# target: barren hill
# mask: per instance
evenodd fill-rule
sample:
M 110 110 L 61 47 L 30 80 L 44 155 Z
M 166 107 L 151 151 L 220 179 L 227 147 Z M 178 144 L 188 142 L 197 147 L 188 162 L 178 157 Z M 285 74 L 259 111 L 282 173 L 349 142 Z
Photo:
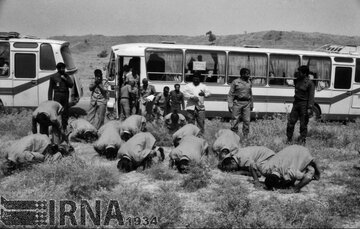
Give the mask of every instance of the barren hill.
M 245 45 L 258 45 L 262 47 L 285 48 L 311 50 L 326 44 L 353 45 L 360 45 L 360 36 L 347 36 L 317 33 L 308 33 L 293 31 L 277 31 L 271 30 L 245 34 L 225 35 L 217 35 L 217 45 L 241 46 Z M 71 43 L 75 52 L 79 52 L 88 51 L 92 49 L 101 50 L 108 49 L 110 46 L 123 43 L 150 42 L 173 41 L 184 44 L 208 44 L 207 38 L 205 35 L 201 36 L 185 36 L 155 35 L 140 35 L 114 36 L 92 35 L 86 35 L 82 36 L 60 36 L 50 37 L 53 39 L 66 40 Z

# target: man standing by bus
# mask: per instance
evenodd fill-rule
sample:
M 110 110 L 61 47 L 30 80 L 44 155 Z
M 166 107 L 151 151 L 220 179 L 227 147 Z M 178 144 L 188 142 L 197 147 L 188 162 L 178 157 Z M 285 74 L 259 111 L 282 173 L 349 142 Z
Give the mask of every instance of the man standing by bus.
M 192 83 L 187 84 L 183 92 L 185 97 L 187 101 L 186 106 L 187 115 L 189 120 L 189 123 L 191 123 L 195 124 L 195 119 L 196 121 L 198 126 L 199 126 L 201 134 L 204 134 L 205 118 L 205 112 L 204 99 L 205 97 L 209 97 L 211 94 L 209 90 L 205 84 L 200 83 L 200 79 L 201 73 L 198 71 L 194 73 L 194 74 Z
M 64 63 L 60 62 L 56 65 L 57 71 L 57 73 L 52 74 L 50 77 L 48 93 L 48 100 L 53 100 L 60 103 L 61 104 L 63 108 L 62 119 L 62 125 L 64 130 L 66 130 L 68 117 L 69 101 L 69 88 L 73 87 L 74 83 L 72 79 L 69 75 L 65 73 L 65 69 L 66 65 Z
M 240 71 L 240 78 L 236 79 L 232 81 L 228 95 L 228 106 L 229 110 L 232 114 L 233 120 L 231 130 L 238 133 L 238 125 L 241 120 L 243 121 L 243 129 L 242 129 L 244 137 L 247 137 L 249 133 L 250 117 L 251 112 L 253 108 L 252 85 L 250 79 L 250 70 L 246 68 L 242 68 Z
M 309 78 L 309 70 L 308 66 L 302 66 L 298 67 L 298 73 L 296 73 L 297 77 L 294 81 L 295 87 L 295 92 L 293 106 L 290 114 L 288 119 L 287 128 L 287 142 L 291 143 L 296 122 L 300 119 L 300 135 L 299 142 L 305 145 L 307 134 L 307 127 L 309 118 L 312 114 L 312 110 L 314 105 L 314 101 L 315 87 L 313 83 Z

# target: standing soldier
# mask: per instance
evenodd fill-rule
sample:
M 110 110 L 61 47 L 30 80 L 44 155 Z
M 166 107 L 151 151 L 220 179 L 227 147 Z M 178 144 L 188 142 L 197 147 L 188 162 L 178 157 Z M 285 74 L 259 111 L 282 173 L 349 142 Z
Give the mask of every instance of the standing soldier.
M 231 129 L 232 131 L 237 132 L 238 130 L 238 125 L 241 120 L 243 121 L 243 133 L 244 137 L 247 137 L 249 133 L 250 117 L 251 112 L 253 108 L 253 104 L 252 89 L 251 81 L 249 80 L 250 76 L 250 70 L 246 68 L 242 68 L 240 71 L 240 78 L 234 80 L 231 84 L 230 89 L 228 95 L 228 103 L 229 111 L 232 113 L 233 121 Z
M 170 100 L 171 112 L 174 112 L 172 111 L 177 110 L 179 112 L 185 109 L 184 95 L 183 94 L 180 90 L 180 84 L 175 84 L 174 87 L 175 90 L 170 91 Z
M 300 119 L 300 137 L 299 141 L 303 144 L 307 143 L 306 142 L 307 132 L 307 127 L 309 118 L 312 114 L 314 103 L 314 99 L 315 87 L 313 83 L 309 78 L 309 70 L 308 66 L 300 66 L 298 69 L 298 73 L 296 73 L 297 77 L 294 81 L 295 85 L 295 92 L 293 106 L 288 120 L 287 127 L 287 142 L 291 143 L 296 122 Z
M 103 83 L 102 71 L 100 69 L 96 69 L 94 72 L 95 78 L 94 82 L 92 82 L 89 86 L 89 90 L 91 91 L 90 108 L 89 112 L 88 113 L 88 119 L 91 124 L 97 129 L 99 129 L 104 123 L 105 115 L 106 111 L 106 107 L 108 99 L 108 92 L 105 85 Z
M 169 113 L 170 113 L 170 101 L 169 90 L 170 90 L 168 86 L 166 86 L 163 88 L 163 92 L 158 94 L 155 99 L 154 104 L 155 102 L 155 112 L 157 116 L 157 119 L 159 119 L 163 120 L 164 116 L 165 116 Z
M 154 103 L 153 102 L 156 92 L 155 88 L 153 85 L 149 85 L 147 79 L 143 79 L 142 81 L 143 85 L 140 88 L 140 105 L 141 115 L 145 117 L 148 121 L 150 119 L 152 108 Z
M 33 134 L 37 134 L 37 124 L 39 124 L 40 134 L 45 134 L 49 137 L 49 126 L 53 127 L 52 128 L 52 139 L 55 144 L 60 144 L 64 138 L 64 134 L 62 129 L 62 125 L 61 116 L 63 112 L 63 108 L 59 102 L 53 101 L 45 101 L 40 103 L 33 113 L 32 118 L 32 130 Z
M 137 89 L 135 86 L 135 81 L 131 80 L 129 83 L 121 87 L 120 94 L 120 103 L 122 118 L 124 119 L 128 118 L 131 114 L 131 107 L 130 102 L 131 104 L 133 95 L 137 94 Z
M 49 87 L 48 92 L 48 100 L 53 100 L 59 102 L 63 107 L 62 121 L 63 129 L 65 130 L 67 126 L 68 115 L 69 103 L 69 88 L 73 87 L 74 83 L 72 79 L 69 75 L 65 73 L 65 69 L 66 65 L 64 63 L 60 62 L 56 65 L 57 71 L 57 73 L 52 74 L 50 77 Z

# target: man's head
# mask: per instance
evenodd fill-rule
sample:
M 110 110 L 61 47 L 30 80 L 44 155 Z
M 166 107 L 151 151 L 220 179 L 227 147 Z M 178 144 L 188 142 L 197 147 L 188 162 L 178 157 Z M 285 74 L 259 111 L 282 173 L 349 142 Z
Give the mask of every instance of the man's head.
M 267 176 L 266 175 L 265 181 L 265 185 L 268 190 L 273 190 L 275 188 L 280 188 L 281 186 L 281 181 L 279 175 L 275 173 L 273 173 L 271 174 Z
M 220 161 L 224 159 L 226 156 L 227 155 L 230 153 L 229 149 L 224 148 L 226 149 L 222 149 L 219 154 L 219 159 Z
M 136 166 L 135 165 L 129 157 L 123 157 L 125 156 L 121 157 L 119 161 L 118 160 L 117 168 L 122 172 L 130 172 L 134 170 L 136 170 Z
M 146 86 L 148 85 L 148 81 L 145 77 L 142 81 L 143 85 Z
M 303 65 L 299 67 L 298 70 L 299 73 L 297 78 L 301 79 L 306 77 L 307 75 L 308 77 L 310 70 L 309 72 L 309 67 L 305 65 Z
M 58 150 L 62 155 L 63 156 L 67 156 L 72 154 L 73 152 L 74 154 L 74 148 L 69 144 L 61 144 L 58 146 Z
M 66 66 L 63 62 L 58 62 L 60 63 L 57 63 L 56 67 L 58 72 L 61 74 L 65 74 L 65 70 Z
M 237 171 L 239 168 L 239 166 L 233 157 L 228 157 L 221 161 L 218 166 L 220 170 L 228 172 L 235 171 Z
M 107 159 L 112 160 L 116 158 L 117 156 L 117 152 L 118 150 L 116 146 L 112 145 L 108 145 L 105 149 L 105 154 L 104 154 Z
M 135 87 L 135 81 L 133 80 L 131 80 L 130 79 L 129 84 L 131 87 Z
M 126 142 L 127 141 L 133 136 L 130 131 L 124 131 L 121 135 L 121 139 Z
M 250 70 L 246 68 L 241 68 L 240 73 L 240 77 L 247 81 L 250 77 Z
M 98 137 L 97 134 L 91 131 L 86 131 L 84 134 L 85 141 L 89 143 L 91 143 L 97 140 Z
M 102 75 L 102 71 L 100 69 L 96 69 L 95 71 L 94 69 L 95 82 L 101 82 L 103 78 Z
M 189 166 L 190 162 L 189 158 L 184 156 L 185 157 L 180 158 L 180 159 L 177 163 L 177 165 L 176 165 L 179 172 L 182 173 L 187 173 L 189 170 Z
M 193 83 L 196 87 L 197 86 L 200 84 L 200 79 L 201 73 L 198 71 L 197 70 L 194 74 L 193 79 Z
M 6 159 L 2 164 L 0 167 L 4 176 L 8 176 L 12 174 L 16 169 L 16 165 L 13 161 Z
M 165 156 L 163 148 L 156 147 L 155 149 L 151 151 L 147 157 L 142 161 L 141 165 L 142 165 L 145 170 L 145 168 L 149 168 L 154 164 L 158 164 L 164 161 Z
M 179 113 L 178 115 L 177 110 L 174 110 L 170 117 L 172 124 L 178 124 L 179 118 Z
M 174 87 L 175 91 L 178 92 L 180 91 L 180 84 L 175 84 Z
M 167 86 L 166 85 L 163 89 L 163 94 L 165 95 L 169 95 L 170 88 Z
M 180 144 L 181 138 L 176 138 L 173 140 L 173 144 L 175 148 L 176 147 Z
M 36 120 L 40 125 L 47 125 L 51 124 L 51 121 L 48 114 L 44 113 L 39 113 L 38 115 L 37 113 Z

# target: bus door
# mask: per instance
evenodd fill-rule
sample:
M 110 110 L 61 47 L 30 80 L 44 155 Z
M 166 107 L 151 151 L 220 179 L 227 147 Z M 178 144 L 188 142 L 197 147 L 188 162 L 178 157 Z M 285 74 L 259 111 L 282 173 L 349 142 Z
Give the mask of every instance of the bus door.
M 17 107 L 21 106 L 30 107 L 37 107 L 39 103 L 38 80 L 38 76 L 37 71 L 38 67 L 37 54 L 36 52 L 17 52 L 11 52 L 11 69 L 13 69 L 11 73 L 13 80 L 13 84 L 14 106 Z
M 344 118 L 341 116 L 346 116 L 349 114 L 352 101 L 352 76 L 354 72 L 354 66 L 348 65 L 341 65 L 333 64 L 332 70 L 334 73 L 334 78 L 332 82 L 333 91 L 332 94 L 332 98 L 330 98 L 330 113 L 335 119 L 339 119 Z
M 13 106 L 12 81 L 12 77 L 11 73 L 12 67 L 10 70 L 10 45 L 8 41 L 3 41 L 5 42 L 0 42 L 0 111 L 3 105 L 4 106 Z
M 352 102 L 351 107 L 350 114 L 355 114 L 360 115 L 360 59 L 356 59 L 356 63 L 354 79 L 352 86 Z

